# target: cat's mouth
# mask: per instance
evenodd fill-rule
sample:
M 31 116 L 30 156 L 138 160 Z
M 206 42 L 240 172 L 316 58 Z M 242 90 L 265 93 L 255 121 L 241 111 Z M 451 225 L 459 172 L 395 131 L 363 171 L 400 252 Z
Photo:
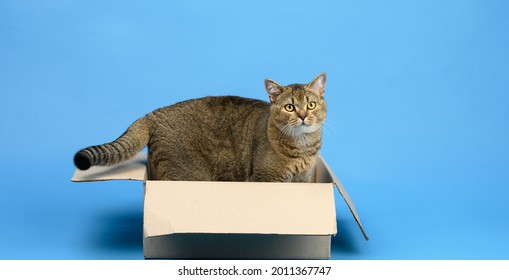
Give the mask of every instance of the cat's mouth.
M 287 135 L 293 137 L 298 137 L 317 131 L 318 127 L 320 127 L 313 123 L 308 123 L 302 122 L 299 124 L 290 125 L 284 126 L 281 130 L 282 132 Z
M 313 133 L 320 129 L 321 124 L 319 122 L 311 121 L 307 119 L 302 120 L 302 119 L 297 120 L 293 119 L 282 125 L 277 125 L 281 133 L 287 136 L 294 137 L 301 137 L 307 134 Z
M 309 119 L 307 118 L 304 119 L 300 119 L 300 123 L 296 125 L 299 126 L 311 126 L 315 124 L 314 122 L 309 121 Z

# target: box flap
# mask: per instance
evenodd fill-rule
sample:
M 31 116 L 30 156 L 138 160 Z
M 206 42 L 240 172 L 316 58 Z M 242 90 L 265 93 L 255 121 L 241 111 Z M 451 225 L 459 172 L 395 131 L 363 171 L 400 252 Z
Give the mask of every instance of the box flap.
M 363 235 L 366 240 L 370 240 L 369 239 L 365 231 L 355 208 L 354 204 L 343 185 L 340 182 L 332 170 L 321 156 L 320 157 L 317 164 L 316 171 L 316 178 L 317 182 L 333 182 L 336 187 L 348 206 Z
M 112 166 L 93 166 L 89 169 L 84 171 L 76 169 L 75 173 L 71 180 L 74 182 L 88 182 L 95 181 L 118 180 L 145 180 L 146 178 L 147 170 L 146 166 L 147 160 L 147 155 L 144 153 L 139 153 L 132 159 L 128 161 Z
M 229 182 L 151 181 L 147 181 L 145 193 L 144 230 L 145 237 L 149 237 L 177 233 L 198 233 L 273 234 L 310 235 L 336 235 L 336 215 L 333 188 L 332 184 L 275 183 Z

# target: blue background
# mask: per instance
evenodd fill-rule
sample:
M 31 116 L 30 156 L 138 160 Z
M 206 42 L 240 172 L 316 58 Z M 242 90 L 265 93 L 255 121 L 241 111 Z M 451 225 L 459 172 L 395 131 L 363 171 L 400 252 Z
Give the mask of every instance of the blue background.
M 336 200 L 339 232 L 332 244 L 332 259 L 509 259 L 509 1 L 105 1 L 25 1 L 1 0 L 0 5 L 0 161 L 0 259 L 142 259 L 143 186 L 140 182 L 71 183 L 73 154 L 81 147 L 112 141 L 135 120 L 154 109 L 186 99 L 208 95 L 238 95 L 268 100 L 263 85 L 264 78 L 271 78 L 283 84 L 308 82 L 323 70 L 328 74 L 326 97 L 329 108 L 322 153 L 348 190 L 371 239 L 365 242 L 341 197 Z

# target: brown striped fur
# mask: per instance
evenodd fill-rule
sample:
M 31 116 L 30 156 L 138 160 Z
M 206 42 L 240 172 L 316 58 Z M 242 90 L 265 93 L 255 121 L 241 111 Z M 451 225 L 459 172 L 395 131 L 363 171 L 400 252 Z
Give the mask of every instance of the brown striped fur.
M 265 80 L 265 86 L 271 102 L 232 96 L 202 98 L 189 100 L 155 110 L 133 123 L 124 134 L 114 141 L 103 145 L 93 146 L 81 150 L 75 155 L 74 162 L 77 167 L 84 170 L 95 165 L 113 165 L 131 158 L 148 144 L 150 164 L 160 180 L 214 181 L 280 181 L 308 182 L 321 146 L 322 125 L 325 119 L 327 107 L 324 98 L 325 82 L 326 76 L 323 72 L 308 84 L 296 84 L 282 86 L 271 80 Z

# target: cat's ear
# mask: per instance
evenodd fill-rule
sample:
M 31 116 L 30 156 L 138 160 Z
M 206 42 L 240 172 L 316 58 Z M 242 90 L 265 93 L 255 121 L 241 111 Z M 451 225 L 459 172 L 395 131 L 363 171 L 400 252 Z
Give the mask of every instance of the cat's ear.
M 266 79 L 265 82 L 265 87 L 270 99 L 272 103 L 276 102 L 277 99 L 284 89 L 285 88 L 274 81 L 270 79 Z
M 307 85 L 308 87 L 309 88 L 315 91 L 322 97 L 324 96 L 324 94 L 326 83 L 326 74 L 327 73 L 323 72 L 318 75 L 318 76 L 314 78 L 314 80 Z

